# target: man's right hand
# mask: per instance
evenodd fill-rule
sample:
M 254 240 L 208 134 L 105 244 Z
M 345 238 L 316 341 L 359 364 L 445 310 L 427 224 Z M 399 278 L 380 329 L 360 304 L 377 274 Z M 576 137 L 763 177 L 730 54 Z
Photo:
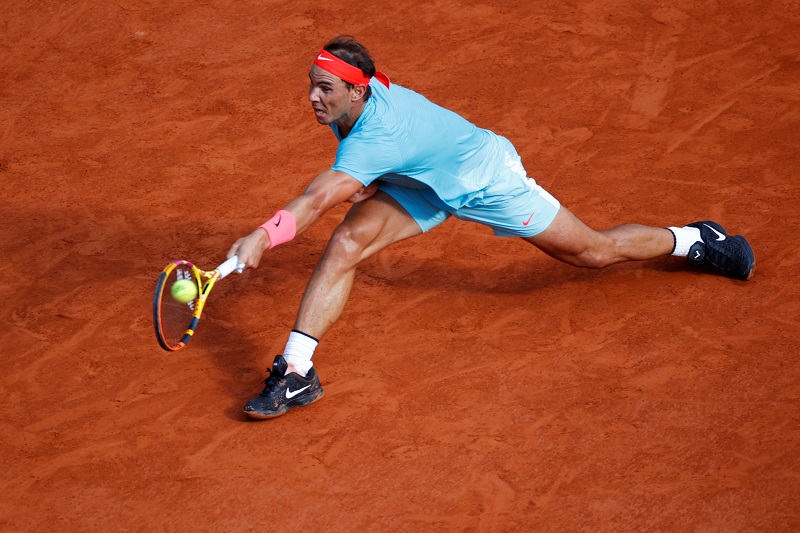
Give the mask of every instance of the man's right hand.
M 265 230 L 259 227 L 248 235 L 237 240 L 230 249 L 227 255 L 228 259 L 234 255 L 238 255 L 240 263 L 244 263 L 246 267 L 253 268 L 257 267 L 264 251 L 269 247 L 270 241 Z

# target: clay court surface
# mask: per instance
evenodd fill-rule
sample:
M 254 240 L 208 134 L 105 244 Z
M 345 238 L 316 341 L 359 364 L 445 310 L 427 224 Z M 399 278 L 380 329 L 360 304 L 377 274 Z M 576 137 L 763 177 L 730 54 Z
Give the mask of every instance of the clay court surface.
M 0 531 L 800 531 L 800 335 L 798 142 L 800 133 L 800 7 L 797 2 L 497 1 L 486 3 L 453 0 L 370 2 L 356 6 L 296 1 L 155 2 L 145 1 L 10 2 L 0 11 L 0 300 L 0 406 Z M 486 228 L 451 220 L 424 236 L 400 243 L 363 263 L 345 315 L 323 340 L 314 358 L 327 395 L 321 402 L 267 422 L 247 422 L 240 412 L 285 342 L 308 278 L 347 207 L 343 205 L 293 242 L 267 253 L 260 268 L 218 283 L 198 333 L 187 349 L 172 355 L 159 349 L 151 327 L 152 289 L 165 263 L 183 257 L 211 269 L 223 260 L 231 243 L 271 216 L 334 160 L 335 137 L 315 121 L 306 97 L 310 64 L 323 43 L 338 33 L 353 33 L 370 47 L 379 68 L 392 78 L 513 141 L 531 175 L 594 228 L 607 228 L 627 221 L 666 227 L 710 218 L 751 239 L 759 265 L 752 281 L 739 282 L 689 269 L 676 257 L 591 271 L 564 266 L 518 240 L 494 238 Z

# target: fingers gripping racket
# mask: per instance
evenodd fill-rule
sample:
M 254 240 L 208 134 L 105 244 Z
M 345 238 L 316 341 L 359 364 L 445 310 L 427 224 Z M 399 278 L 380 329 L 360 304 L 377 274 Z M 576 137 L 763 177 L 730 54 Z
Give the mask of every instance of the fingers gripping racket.
M 153 314 L 156 337 L 161 347 L 168 351 L 177 351 L 184 347 L 192 337 L 197 327 L 209 294 L 216 281 L 225 277 L 234 271 L 242 272 L 244 264 L 238 262 L 238 256 L 233 256 L 211 271 L 203 271 L 190 262 L 183 260 L 175 261 L 166 266 L 159 276 L 156 284 L 153 307 Z M 195 296 L 188 301 L 181 301 L 174 296 L 172 289 L 176 282 L 186 285 L 184 279 L 192 283 L 188 288 L 193 290 Z

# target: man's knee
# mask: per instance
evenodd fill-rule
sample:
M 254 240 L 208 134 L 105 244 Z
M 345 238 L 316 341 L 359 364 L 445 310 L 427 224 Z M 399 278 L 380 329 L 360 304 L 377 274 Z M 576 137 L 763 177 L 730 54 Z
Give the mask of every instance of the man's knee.
M 364 251 L 372 240 L 367 231 L 361 226 L 345 220 L 334 231 L 328 243 L 325 254 L 327 260 L 348 265 L 355 266 L 361 259 Z
M 587 249 L 576 256 L 576 265 L 587 268 L 600 269 L 608 266 L 614 262 L 611 259 L 611 254 L 602 249 L 593 248 L 591 249 Z
M 526 239 L 552 257 L 571 265 L 579 267 L 599 269 L 614 263 L 616 244 L 613 239 L 599 232 L 583 232 L 577 233 L 563 233 L 549 236 L 546 240 L 537 237 Z

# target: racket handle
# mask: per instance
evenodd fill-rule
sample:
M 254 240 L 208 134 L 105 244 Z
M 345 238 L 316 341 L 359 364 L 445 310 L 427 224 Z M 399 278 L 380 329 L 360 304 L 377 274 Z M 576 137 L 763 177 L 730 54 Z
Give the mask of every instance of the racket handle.
M 239 263 L 238 256 L 234 255 L 216 268 L 216 269 L 220 274 L 220 279 L 224 278 L 234 271 L 241 273 L 244 269 L 244 265 Z

